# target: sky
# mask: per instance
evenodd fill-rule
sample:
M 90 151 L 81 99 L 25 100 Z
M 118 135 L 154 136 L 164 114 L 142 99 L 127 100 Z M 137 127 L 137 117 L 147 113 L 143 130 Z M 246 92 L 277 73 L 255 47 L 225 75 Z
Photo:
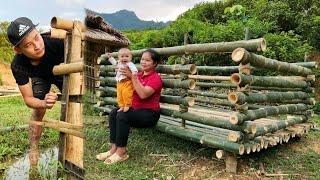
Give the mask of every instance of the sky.
M 0 8 L 0 22 L 6 21 L 10 22 L 19 17 L 24 16 L 30 18 L 34 24 L 40 23 L 38 27 L 45 29 L 49 28 L 51 19 L 55 16 L 67 19 L 84 21 L 84 8 L 87 8 L 96 12 L 103 13 L 114 13 L 120 10 L 125 9 L 135 12 L 138 17 L 142 20 L 167 21 L 176 19 L 178 15 L 193 7 L 197 3 L 210 1 L 212 2 L 215 0 L 149 0 L 151 1 L 143 0 L 2 0 Z

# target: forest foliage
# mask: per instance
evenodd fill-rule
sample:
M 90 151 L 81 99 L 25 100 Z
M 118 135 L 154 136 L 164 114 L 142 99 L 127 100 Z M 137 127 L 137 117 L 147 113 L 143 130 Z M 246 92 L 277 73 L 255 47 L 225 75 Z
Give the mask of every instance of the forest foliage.
M 245 30 L 247 26 L 250 30 L 251 39 L 264 37 L 267 42 L 267 50 L 261 54 L 269 58 L 290 62 L 300 62 L 304 60 L 306 54 L 313 54 L 317 52 L 320 47 L 319 35 L 320 29 L 320 1 L 314 0 L 249 0 L 222 0 L 213 2 L 203 2 L 196 5 L 191 9 L 182 14 L 173 22 L 167 27 L 161 30 L 137 31 L 125 31 L 126 34 L 132 42 L 131 49 L 178 46 L 183 45 L 184 41 L 184 34 L 188 32 L 188 40 L 189 44 L 220 42 L 243 40 L 245 37 Z M 234 65 L 229 56 L 221 55 L 196 55 L 192 56 L 192 63 L 199 65 Z M 166 62 L 169 64 L 175 62 L 172 57 Z

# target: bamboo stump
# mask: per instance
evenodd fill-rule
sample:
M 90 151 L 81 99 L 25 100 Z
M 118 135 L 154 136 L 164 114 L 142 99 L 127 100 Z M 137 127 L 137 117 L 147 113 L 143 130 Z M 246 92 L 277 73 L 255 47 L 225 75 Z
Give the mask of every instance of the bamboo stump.
M 233 153 L 229 153 L 229 151 L 226 155 L 225 161 L 226 165 L 226 172 L 232 173 L 236 173 L 237 171 L 237 155 Z

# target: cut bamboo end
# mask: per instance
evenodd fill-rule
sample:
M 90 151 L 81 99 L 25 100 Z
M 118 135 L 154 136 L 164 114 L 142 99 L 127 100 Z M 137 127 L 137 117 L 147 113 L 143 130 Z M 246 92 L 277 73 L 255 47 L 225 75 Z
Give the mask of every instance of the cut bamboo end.
M 194 98 L 189 98 L 188 101 L 188 106 L 190 107 L 194 105 L 195 103 L 195 102 Z
M 62 64 L 54 66 L 52 71 L 54 75 L 61 75 L 74 73 L 83 72 L 84 67 L 83 60 L 84 59 L 76 60 L 79 62 L 77 62 L 66 64 Z
M 254 144 L 256 143 L 252 144 L 251 149 L 252 152 L 256 152 L 257 150 L 257 145 L 259 144 Z
M 242 144 L 240 144 L 239 149 L 239 155 L 243 155 L 245 150 L 244 145 Z
M 243 48 L 236 48 L 232 53 L 232 60 L 236 62 L 240 62 L 244 57 L 245 53 L 245 49 Z
M 253 123 L 251 127 L 251 133 L 254 134 L 257 132 L 257 124 Z
M 241 77 L 239 73 L 236 73 L 232 74 L 230 79 L 233 84 L 239 85 L 241 82 Z
M 235 104 L 238 102 L 238 97 L 236 93 L 235 92 L 231 92 L 228 96 L 228 99 L 230 103 Z
M 315 82 L 316 78 L 315 75 L 308 75 L 306 79 L 308 81 L 310 81 Z
M 240 137 L 240 135 L 238 133 L 234 132 L 230 132 L 228 135 L 228 140 L 231 142 L 238 142 Z
M 195 87 L 195 81 L 194 80 L 190 80 L 189 85 L 189 89 L 193 90 Z
M 249 145 L 247 148 L 246 146 L 245 152 L 246 150 L 246 154 L 250 154 L 251 152 L 251 147 Z
M 233 124 L 238 124 L 239 123 L 239 119 L 237 115 L 237 113 L 232 115 L 229 117 L 229 122 Z
M 104 105 L 106 103 L 103 101 L 98 101 L 96 105 L 99 107 Z
M 66 35 L 67 35 L 67 31 L 62 29 L 57 29 L 53 28 L 50 30 L 50 34 L 51 38 L 65 39 Z
M 266 51 L 267 43 L 265 39 L 262 39 L 260 43 L 261 51 L 265 52 Z M 258 49 L 258 51 L 259 51 L 259 50 Z
M 98 98 L 101 97 L 102 92 L 101 91 L 97 91 L 96 94 L 97 99 Z
M 96 64 L 99 65 L 100 65 L 102 61 L 100 56 L 99 58 L 98 56 Z
M 51 27 L 58 29 L 62 29 L 69 30 L 73 29 L 73 25 L 74 25 L 72 20 L 66 20 L 59 17 L 53 17 L 51 20 Z
M 190 72 L 192 75 L 197 73 L 197 70 L 196 65 L 192 64 L 190 67 Z
M 222 159 L 226 158 L 226 152 L 223 150 L 217 150 L 216 152 L 216 156 L 218 159 Z
M 261 148 L 261 145 L 260 144 L 256 144 L 256 152 L 260 152 Z
M 95 87 L 100 87 L 101 83 L 100 81 L 96 81 L 95 83 Z

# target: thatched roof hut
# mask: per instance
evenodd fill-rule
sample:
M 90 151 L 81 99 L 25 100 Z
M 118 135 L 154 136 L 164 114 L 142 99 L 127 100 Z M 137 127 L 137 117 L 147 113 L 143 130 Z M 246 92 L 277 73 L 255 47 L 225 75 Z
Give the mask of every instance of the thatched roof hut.
M 105 21 L 104 22 L 103 18 L 97 15 L 92 12 L 87 10 L 86 13 L 85 24 L 87 28 L 86 35 L 86 40 L 92 42 L 105 45 L 116 46 L 122 47 L 131 45 L 129 39 L 124 36 L 121 32 L 117 30 L 112 28 L 112 26 Z
M 86 88 L 91 97 L 90 98 L 93 104 L 96 100 L 95 94 L 96 82 L 99 78 L 99 67 L 100 67 L 97 63 L 98 58 L 103 54 L 107 52 L 113 52 L 123 47 L 126 47 L 130 45 L 130 40 L 124 36 L 121 32 L 117 30 L 112 28 L 112 26 L 105 21 L 99 16 L 90 11 L 86 10 L 86 14 L 85 23 L 86 27 L 85 40 L 85 47 L 84 56 L 86 76 L 85 83 Z

